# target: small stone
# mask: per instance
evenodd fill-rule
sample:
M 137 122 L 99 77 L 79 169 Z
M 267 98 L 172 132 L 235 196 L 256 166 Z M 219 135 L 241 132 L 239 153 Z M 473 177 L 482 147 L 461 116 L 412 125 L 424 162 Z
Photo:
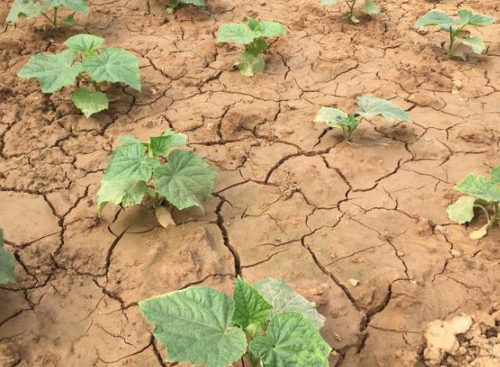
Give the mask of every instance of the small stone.
M 354 287 L 355 287 L 359 284 L 359 280 L 355 279 L 351 279 L 353 278 L 349 279 L 349 283 Z

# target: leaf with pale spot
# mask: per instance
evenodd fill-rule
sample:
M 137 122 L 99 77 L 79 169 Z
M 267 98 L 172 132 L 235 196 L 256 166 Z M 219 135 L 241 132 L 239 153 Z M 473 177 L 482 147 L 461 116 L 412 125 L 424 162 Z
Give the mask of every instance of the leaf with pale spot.
M 477 177 L 471 173 L 462 181 L 453 188 L 465 194 L 484 200 L 488 202 L 500 202 L 500 183 L 492 180 L 488 180 L 483 177 Z
M 329 127 L 339 128 L 351 126 L 357 126 L 357 120 L 349 117 L 346 113 L 336 108 L 326 107 L 322 107 L 316 117 L 314 121 L 317 122 L 321 122 L 326 123 Z
M 209 288 L 192 288 L 155 297 L 139 302 L 139 307 L 147 322 L 155 326 L 153 333 L 156 339 L 167 347 L 167 362 L 189 362 L 193 365 L 203 365 L 209 367 L 221 367 L 228 366 L 240 358 L 246 352 L 247 342 L 244 332 L 239 328 L 231 325 L 234 309 L 233 301 L 225 294 Z
M 462 224 L 470 222 L 474 217 L 474 205 L 476 201 L 475 197 L 465 196 L 460 198 L 453 204 L 447 207 L 447 211 L 449 218 L 458 224 Z
M 325 319 L 322 315 L 317 312 L 315 304 L 309 301 L 302 296 L 294 292 L 283 280 L 269 278 L 252 285 L 262 296 L 267 302 L 273 306 L 272 316 L 285 312 L 296 312 L 304 315 L 309 318 L 309 319 L 318 330 L 324 325 Z
M 44 12 L 49 8 L 46 3 L 37 1 L 37 2 L 30 0 L 16 0 L 12 5 L 6 20 L 8 22 L 16 23 L 18 20 L 27 18 L 27 19 L 36 17 L 40 15 Z
M 264 72 L 266 66 L 264 58 L 258 55 L 256 57 L 249 52 L 244 52 L 241 57 L 238 63 L 238 66 L 242 75 L 247 76 L 253 76 L 260 72 Z
M 97 195 L 99 210 L 99 215 L 101 214 L 105 206 L 110 202 L 116 205 L 122 204 L 125 207 L 141 204 L 143 198 L 147 190 L 147 184 L 143 181 L 103 181 Z
M 470 37 L 466 38 L 458 37 L 456 39 L 463 44 L 468 46 L 472 48 L 473 52 L 477 54 L 481 54 L 484 50 L 486 46 L 483 40 L 479 37 Z
M 260 359 L 262 367 L 285 367 L 296 366 L 319 367 L 329 367 L 328 357 L 331 351 L 330 347 L 323 339 L 310 320 L 305 316 L 301 314 L 293 312 L 287 312 L 276 315 L 272 318 L 264 336 L 255 337 L 250 344 L 250 351 Z
M 96 113 L 104 110 L 108 109 L 108 100 L 107 96 L 103 93 L 99 91 L 92 91 L 85 88 L 76 88 L 72 94 L 71 98 L 76 107 L 82 111 L 82 112 L 87 118 Z
M 67 50 L 55 55 L 37 54 L 31 58 L 18 74 L 19 77 L 29 79 L 34 78 L 38 79 L 43 93 L 52 93 L 60 89 L 65 86 L 73 84 L 76 78 L 83 70 L 82 64 L 78 62 L 74 62 L 75 52 L 71 50 Z
M 404 110 L 398 106 L 390 102 L 370 95 L 366 95 L 358 98 L 356 103 L 360 106 L 360 110 L 358 112 L 363 118 L 369 119 L 377 116 L 381 116 L 385 118 L 390 121 L 396 120 L 409 121 L 411 120 Z

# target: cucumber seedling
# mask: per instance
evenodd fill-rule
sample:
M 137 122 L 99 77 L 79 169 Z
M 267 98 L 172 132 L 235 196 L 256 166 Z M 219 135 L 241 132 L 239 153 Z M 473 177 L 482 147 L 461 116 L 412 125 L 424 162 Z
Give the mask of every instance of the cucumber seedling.
M 141 88 L 140 84 L 139 61 L 135 55 L 121 48 L 100 48 L 106 41 L 102 38 L 87 34 L 81 34 L 69 38 L 64 44 L 70 49 L 54 55 L 40 54 L 33 56 L 17 75 L 26 79 L 36 78 L 39 82 L 43 93 L 52 93 L 76 83 L 78 87 L 73 91 L 71 98 L 74 104 L 86 117 L 108 108 L 108 98 L 102 91 L 102 83 L 109 83 L 122 82 L 139 91 Z
M 217 43 L 223 43 L 232 42 L 244 45 L 244 51 L 239 61 L 235 64 L 239 69 L 242 75 L 247 76 L 254 76 L 256 73 L 265 71 L 265 59 L 260 55 L 268 49 L 268 45 L 266 40 L 286 34 L 286 28 L 281 24 L 277 22 L 263 21 L 258 21 L 251 17 L 247 17 L 247 24 L 226 24 L 222 25 L 218 34 Z
M 75 13 L 88 13 L 88 7 L 87 0 L 16 0 L 12 6 L 6 20 L 8 22 L 17 23 L 20 19 L 31 18 L 42 16 L 46 18 L 51 23 L 54 28 L 58 28 L 61 24 L 59 21 L 59 11 L 66 9 L 73 11 L 72 13 L 62 17 L 62 24 L 69 26 L 75 25 L 76 23 L 74 16 Z
M 447 208 L 447 212 L 450 219 L 459 224 L 464 224 L 472 221 L 475 217 L 477 213 L 483 213 L 486 219 L 486 224 L 478 230 L 474 231 L 470 234 L 470 239 L 479 239 L 485 236 L 490 228 L 499 223 L 500 215 L 500 166 L 490 170 L 490 178 L 478 177 L 471 173 L 462 181 L 454 187 L 458 191 L 467 195 L 459 198 L 456 202 Z
M 205 4 L 205 0 L 166 0 L 168 4 L 167 7 L 166 11 L 168 14 L 172 14 L 176 9 L 176 8 L 182 4 L 189 5 L 194 5 L 199 7 L 203 7 L 207 4 Z
M 121 137 L 117 139 L 125 144 L 115 148 L 105 171 L 101 186 L 97 194 L 99 209 L 99 215 L 109 202 L 126 207 L 141 204 L 144 197 L 149 198 L 155 208 L 159 222 L 165 227 L 173 222 L 168 212 L 162 205 L 168 203 L 180 210 L 196 206 L 203 209 L 203 203 L 212 193 L 214 188 L 215 172 L 200 156 L 191 151 L 175 149 L 170 152 L 171 148 L 185 145 L 187 141 L 185 136 L 168 130 L 162 136 L 150 137 L 149 141 L 143 142 L 131 137 Z
M 354 15 L 357 0 L 322 0 L 321 5 L 326 6 L 333 5 L 345 2 L 349 10 L 342 16 L 347 19 L 354 24 L 359 23 L 359 19 Z M 372 0 L 365 0 L 362 10 L 365 13 L 369 15 L 376 15 L 381 13 L 379 6 Z
M 338 128 L 342 130 L 344 137 L 347 141 L 351 141 L 351 136 L 362 121 L 370 119 L 377 116 L 381 116 L 390 121 L 397 120 L 406 121 L 410 121 L 409 117 L 403 109 L 386 100 L 380 99 L 370 95 L 366 95 L 358 98 L 357 103 L 360 108 L 355 112 L 348 114 L 336 108 L 326 107 L 322 107 L 315 119 L 315 122 L 323 122 L 333 128 Z
M 4 248 L 3 231 L 0 227 L 0 284 L 4 284 L 13 283 L 16 281 L 15 276 L 14 269 L 15 271 L 14 257 L 8 252 Z
M 460 10 L 458 13 L 458 18 L 454 19 L 442 11 L 436 10 L 432 10 L 418 19 L 414 28 L 420 28 L 430 26 L 437 26 L 441 30 L 449 33 L 448 57 L 456 57 L 465 60 L 465 54 L 459 50 L 461 45 L 465 45 L 471 47 L 473 52 L 480 55 L 486 47 L 482 38 L 478 36 L 473 36 L 467 27 L 484 27 L 493 24 L 496 19 L 485 15 L 476 14 L 469 10 Z
M 241 358 L 245 359 L 245 366 L 258 367 L 329 367 L 328 357 L 332 349 L 322 338 L 318 330 L 323 326 L 324 318 L 316 310 L 315 305 L 296 293 L 281 280 L 267 279 L 251 286 L 238 277 L 235 284 L 232 297 L 211 288 L 204 287 L 187 289 L 158 296 L 139 302 L 139 307 L 147 322 L 153 325 L 155 338 L 167 347 L 167 362 L 188 363 L 210 367 L 229 366 Z

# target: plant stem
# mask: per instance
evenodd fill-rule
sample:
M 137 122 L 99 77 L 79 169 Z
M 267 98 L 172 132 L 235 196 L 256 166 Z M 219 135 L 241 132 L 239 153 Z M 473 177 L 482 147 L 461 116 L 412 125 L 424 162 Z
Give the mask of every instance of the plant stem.
M 455 41 L 457 36 L 462 32 L 466 25 L 464 25 L 458 29 L 455 30 L 454 31 L 452 26 L 450 26 L 450 43 L 448 53 L 448 57 L 452 57 L 460 45 L 454 48 Z
M 480 208 L 484 213 L 486 217 L 488 223 L 489 225 L 492 221 L 490 220 L 490 216 L 488 210 L 483 206 L 479 204 L 474 204 L 473 207 L 478 208 Z
M 353 0 L 352 2 L 348 4 L 348 5 L 350 9 L 349 15 L 349 19 L 352 23 L 352 19 L 354 15 L 354 8 L 357 0 Z
M 55 25 L 53 19 L 48 16 L 47 15 L 47 14 L 42 12 L 41 15 L 42 15 L 47 19 L 49 20 L 51 24 L 55 27 Z
M 57 20 L 58 8 L 57 6 L 53 8 L 53 22 L 54 28 L 58 28 Z

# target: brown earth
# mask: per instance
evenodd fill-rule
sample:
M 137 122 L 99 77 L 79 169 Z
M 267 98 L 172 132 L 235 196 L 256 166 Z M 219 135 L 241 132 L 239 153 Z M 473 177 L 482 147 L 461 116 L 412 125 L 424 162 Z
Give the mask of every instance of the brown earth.
M 145 298 L 194 285 L 209 285 L 228 292 L 239 268 L 248 282 L 279 276 L 316 303 L 328 320 L 322 334 L 335 350 L 330 366 L 361 367 L 424 366 L 426 324 L 480 311 L 492 315 L 499 298 L 500 229 L 495 228 L 481 241 L 471 241 L 467 235 L 479 222 L 468 228 L 450 223 L 445 209 L 458 195 L 451 187 L 468 173 L 486 174 L 490 167 L 500 164 L 500 24 L 480 31 L 489 47 L 486 55 L 471 57 L 468 63 L 447 60 L 440 44 L 447 39 L 445 33 L 419 33 L 411 28 L 418 17 L 434 6 L 455 13 L 460 5 L 500 18 L 499 2 L 443 0 L 437 5 L 422 0 L 378 0 L 385 13 L 354 26 L 340 20 L 339 6 L 324 11 L 317 0 L 210 0 L 206 11 L 186 7 L 167 17 L 162 0 L 92 0 L 90 17 L 78 16 L 79 25 L 72 29 L 52 32 L 43 19 L 25 21 L 16 26 L 2 26 L 0 37 L 0 226 L 6 230 L 7 248 L 16 254 L 18 284 L 0 288 L 0 366 L 94 367 L 133 367 L 166 366 L 136 303 Z M 205 217 L 193 210 L 175 214 L 179 227 L 162 229 L 149 208 L 108 208 L 100 221 L 97 216 L 96 193 L 117 135 L 133 135 L 142 139 L 170 128 L 188 135 L 191 146 L 217 169 L 216 191 L 206 205 Z M 43 96 L 36 81 L 24 81 L 15 76 L 31 55 L 42 51 L 57 52 L 66 38 L 83 31 L 106 37 L 108 45 L 125 47 L 141 58 L 143 94 L 121 87 L 111 87 L 112 109 L 86 120 L 71 104 L 68 91 Z M 215 46 L 215 35 L 221 23 L 242 21 L 248 15 L 284 23 L 290 33 L 271 45 L 266 73 L 247 79 L 231 69 L 241 50 L 233 46 Z M 340 134 L 312 121 L 322 105 L 350 108 L 356 97 L 365 92 L 390 99 L 407 109 L 414 122 L 394 124 L 378 120 L 363 124 L 353 136 L 353 144 L 342 142 Z M 5 19 L 11 0 L 0 3 L 0 19 Z M 472 356 L 449 365 L 470 366 L 476 354 Z

